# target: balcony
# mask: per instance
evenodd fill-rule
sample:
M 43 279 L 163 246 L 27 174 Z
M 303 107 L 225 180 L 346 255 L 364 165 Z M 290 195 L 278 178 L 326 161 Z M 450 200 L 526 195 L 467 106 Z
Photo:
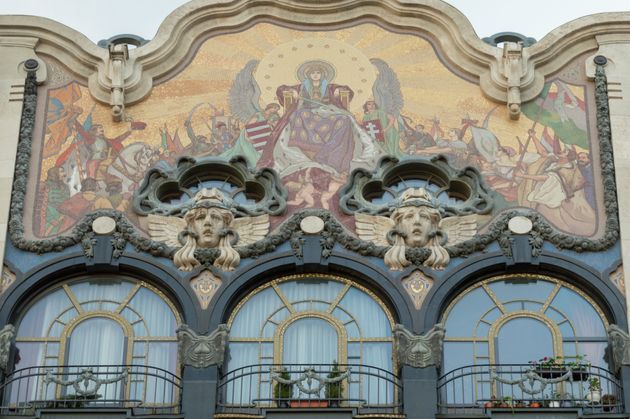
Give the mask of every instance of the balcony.
M 64 417 L 59 415 L 63 411 L 80 409 L 86 413 L 80 417 L 89 417 L 89 412 L 107 412 L 113 417 L 120 415 L 144 416 L 159 415 L 165 417 L 177 416 L 181 410 L 181 385 L 180 378 L 166 370 L 154 367 L 138 365 L 79 365 L 77 366 L 45 367 L 33 367 L 17 370 L 7 375 L 1 388 L 2 402 L 0 409 L 1 417 L 17 417 L 21 416 L 40 417 Z M 47 416 L 41 412 L 49 412 Z
M 550 369 L 536 368 L 528 364 L 503 364 L 499 365 L 477 365 L 458 368 L 440 377 L 438 384 L 438 408 L 440 414 L 455 417 L 480 416 L 505 412 L 530 412 L 542 417 L 545 411 L 557 418 L 561 410 L 570 411 L 580 416 L 599 415 L 610 417 L 624 412 L 622 389 L 621 383 L 611 372 L 601 368 L 586 365 L 573 368 L 567 366 Z
M 319 409 L 333 409 L 349 411 L 351 415 L 362 415 L 395 417 L 402 413 L 403 390 L 398 377 L 392 373 L 380 368 L 357 364 L 320 364 L 314 365 L 298 364 L 268 365 L 251 365 L 233 370 L 221 377 L 218 387 L 217 413 L 225 417 L 233 415 L 263 415 L 284 409 L 288 411 L 295 409 L 325 411 Z

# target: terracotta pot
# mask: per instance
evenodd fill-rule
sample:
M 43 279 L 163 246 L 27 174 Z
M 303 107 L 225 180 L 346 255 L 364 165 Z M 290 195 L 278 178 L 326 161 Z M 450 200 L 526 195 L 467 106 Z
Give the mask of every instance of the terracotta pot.
M 529 405 L 530 408 L 541 408 L 541 403 L 539 402 L 531 402 Z
M 291 400 L 290 403 L 291 408 L 326 408 L 329 404 L 327 400 L 311 400 L 307 399 L 301 400 Z
M 494 403 L 492 402 L 487 402 L 484 404 L 484 408 L 490 408 L 494 407 Z

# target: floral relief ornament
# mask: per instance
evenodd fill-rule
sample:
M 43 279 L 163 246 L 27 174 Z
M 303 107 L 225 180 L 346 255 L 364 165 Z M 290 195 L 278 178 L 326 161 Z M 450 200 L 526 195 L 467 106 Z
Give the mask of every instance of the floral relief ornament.
M 240 256 L 233 246 L 238 245 L 248 245 L 263 239 L 269 231 L 269 216 L 265 214 L 258 216 L 244 216 L 236 218 L 232 210 L 234 206 L 232 201 L 226 198 L 220 190 L 213 188 L 209 190 L 204 188 L 195 195 L 193 206 L 183 214 L 183 218 L 172 216 L 148 215 L 149 233 L 152 239 L 166 243 L 170 247 L 179 248 L 175 253 L 173 259 L 177 268 L 183 271 L 190 271 L 201 264 L 194 254 L 197 249 L 217 249 L 221 252 L 212 264 L 223 271 L 232 271 L 240 262 Z
M 443 218 L 439 207 L 430 192 L 423 188 L 409 188 L 402 193 L 395 208 L 389 217 L 359 213 L 354 214 L 357 235 L 363 240 L 370 241 L 378 245 L 389 247 L 384 256 L 384 263 L 392 270 L 401 270 L 411 264 L 406 255 L 407 248 L 423 248 L 428 249 L 429 255 L 422 265 L 438 270 L 444 269 L 450 261 L 450 255 L 444 246 L 453 245 L 471 239 L 476 235 L 478 220 L 482 216 L 475 214 L 464 216 L 452 216 Z

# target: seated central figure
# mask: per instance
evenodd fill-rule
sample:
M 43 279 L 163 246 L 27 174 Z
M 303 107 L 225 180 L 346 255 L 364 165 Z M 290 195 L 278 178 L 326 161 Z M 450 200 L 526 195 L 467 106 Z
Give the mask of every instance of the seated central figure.
M 344 177 L 356 166 L 364 166 L 375 161 L 376 151 L 371 138 L 363 131 L 347 108 L 354 94 L 348 86 L 332 84 L 336 72 L 332 65 L 322 60 L 312 60 L 301 64 L 297 70 L 297 76 L 301 83 L 293 86 L 283 85 L 278 88 L 276 93 L 279 101 L 284 107 L 284 114 L 275 126 L 272 136 L 273 148 L 268 146 L 258 164 L 259 167 L 272 166 L 284 177 L 311 167 L 319 168 L 337 177 Z

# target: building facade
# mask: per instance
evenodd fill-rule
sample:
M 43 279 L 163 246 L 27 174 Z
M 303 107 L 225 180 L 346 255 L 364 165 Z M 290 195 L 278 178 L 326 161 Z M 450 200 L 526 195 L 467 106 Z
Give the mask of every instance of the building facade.
M 0 416 L 4 418 L 295 418 L 318 418 L 627 417 L 630 411 L 630 344 L 624 262 L 628 257 L 630 194 L 624 180 L 629 174 L 630 101 L 623 94 L 630 80 L 630 12 L 593 15 L 565 24 L 538 41 L 511 32 L 480 40 L 463 14 L 440 0 L 402 1 L 195 0 L 177 9 L 164 21 L 153 41 L 122 34 L 94 45 L 74 30 L 44 18 L 0 15 L 0 140 L 3 144 L 0 210 L 3 264 L 0 286 Z

